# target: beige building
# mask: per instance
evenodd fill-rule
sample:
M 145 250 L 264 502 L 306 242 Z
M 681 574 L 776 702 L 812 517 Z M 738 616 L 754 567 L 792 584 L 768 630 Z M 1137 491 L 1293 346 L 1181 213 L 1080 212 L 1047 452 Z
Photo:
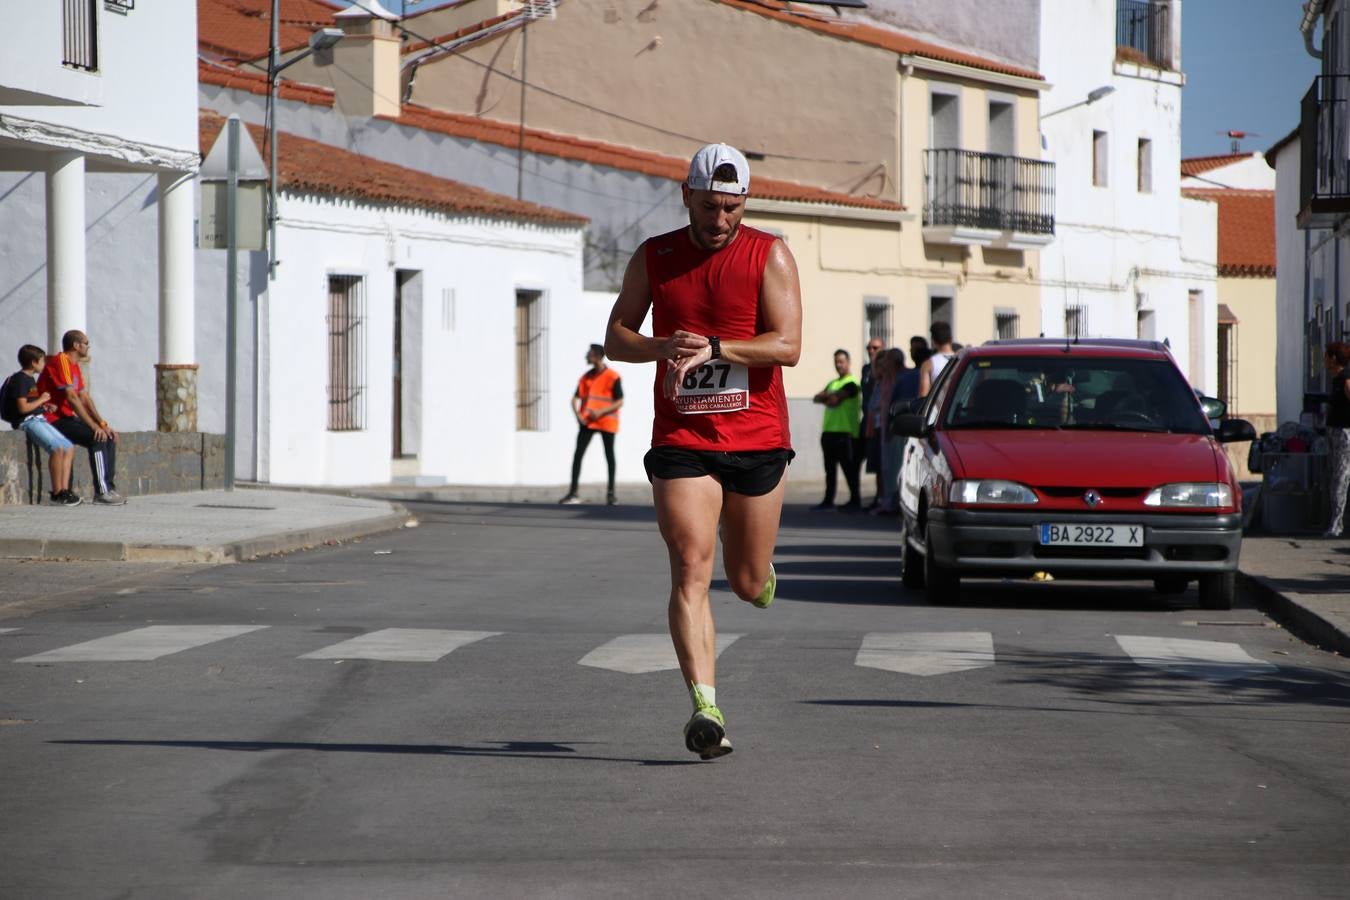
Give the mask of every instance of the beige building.
M 503 0 L 473 0 L 385 23 L 354 7 L 335 18 L 348 35 L 326 59 L 306 60 L 287 72 L 296 80 L 334 86 L 339 108 L 401 120 L 420 107 L 473 117 L 482 121 L 685 159 L 702 143 L 720 139 L 747 152 L 755 179 L 777 180 L 887 205 L 862 211 L 841 202 L 808 208 L 766 200 L 753 183 L 749 223 L 782 233 L 801 266 L 807 322 L 803 366 L 789 377 L 789 391 L 798 397 L 817 391 L 835 346 L 858 352 L 873 333 L 901 347 L 936 320 L 950 321 L 960 342 L 977 343 L 996 336 L 1036 335 L 1040 330 L 1039 250 L 1054 236 L 1053 168 L 1040 160 L 1039 95 L 1046 85 L 1036 72 L 876 26 L 847 22 L 810 7 L 746 0 L 689 0 L 655 5 L 648 0 L 576 0 L 530 5 Z M 399 96 L 387 87 L 393 52 L 399 59 Z M 597 238 L 587 253 L 603 250 Z

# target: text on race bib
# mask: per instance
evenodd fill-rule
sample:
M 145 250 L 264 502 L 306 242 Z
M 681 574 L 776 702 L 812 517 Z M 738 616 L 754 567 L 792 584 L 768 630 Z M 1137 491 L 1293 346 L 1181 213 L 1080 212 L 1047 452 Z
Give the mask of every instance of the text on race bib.
M 750 407 L 749 373 L 746 366 L 718 361 L 712 361 L 689 371 L 678 387 L 675 402 L 677 411 L 683 414 L 706 414 L 736 412 Z

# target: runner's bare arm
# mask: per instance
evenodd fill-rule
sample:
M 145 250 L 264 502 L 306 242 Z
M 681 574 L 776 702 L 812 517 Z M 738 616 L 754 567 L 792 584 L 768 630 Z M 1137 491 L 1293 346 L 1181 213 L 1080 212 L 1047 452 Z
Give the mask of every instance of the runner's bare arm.
M 634 363 L 689 357 L 708 347 L 707 338 L 684 331 L 677 331 L 669 336 L 646 337 L 638 332 L 651 306 L 651 296 L 645 261 L 645 244 L 632 255 L 625 273 L 622 288 L 611 313 L 605 340 L 605 354 L 612 360 Z
M 761 284 L 760 305 L 765 331 L 749 340 L 721 340 L 721 359 L 750 367 L 795 366 L 800 356 L 802 319 L 799 278 L 792 254 L 781 240 L 775 240 L 769 254 Z M 667 375 L 667 396 L 673 396 L 675 387 L 689 370 L 707 363 L 711 356 L 711 347 L 706 347 L 682 359 Z

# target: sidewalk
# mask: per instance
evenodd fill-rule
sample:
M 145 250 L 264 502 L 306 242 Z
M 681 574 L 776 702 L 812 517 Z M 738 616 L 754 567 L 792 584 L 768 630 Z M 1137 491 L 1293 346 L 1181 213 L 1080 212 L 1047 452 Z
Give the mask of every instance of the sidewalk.
M 1329 540 L 1313 536 L 1246 536 L 1242 548 L 1240 585 L 1249 589 L 1261 605 L 1302 637 L 1323 649 L 1350 656 L 1350 539 Z
M 296 491 L 240 489 L 233 492 L 215 491 L 152 495 L 133 498 L 123 507 L 101 507 L 88 502 L 77 508 L 20 505 L 0 506 L 0 557 L 19 559 L 219 563 L 302 549 L 333 541 L 346 540 L 402 527 L 411 517 L 397 504 L 383 500 Z

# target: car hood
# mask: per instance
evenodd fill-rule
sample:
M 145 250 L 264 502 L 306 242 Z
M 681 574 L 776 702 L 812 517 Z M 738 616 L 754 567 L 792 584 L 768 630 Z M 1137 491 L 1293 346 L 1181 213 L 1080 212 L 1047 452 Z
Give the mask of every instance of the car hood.
M 1036 486 L 1152 487 L 1164 483 L 1191 481 L 1208 482 L 1224 479 L 1217 457 L 1217 446 L 1209 435 L 1056 430 L 957 430 L 940 432 L 957 464 L 953 478 L 1001 478 Z

